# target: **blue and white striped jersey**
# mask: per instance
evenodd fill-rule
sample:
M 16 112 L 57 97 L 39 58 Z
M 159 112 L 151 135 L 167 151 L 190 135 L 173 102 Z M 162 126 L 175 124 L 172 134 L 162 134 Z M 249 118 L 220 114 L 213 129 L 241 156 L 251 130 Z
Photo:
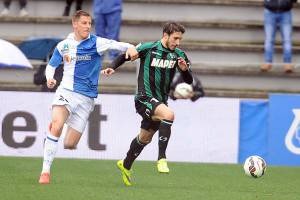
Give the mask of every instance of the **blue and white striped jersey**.
M 102 67 L 101 65 L 102 57 L 103 53 L 108 50 L 115 49 L 113 50 L 126 51 L 128 47 L 133 47 L 133 45 L 104 38 L 98 37 L 92 34 L 90 34 L 88 38 L 79 42 L 75 40 L 73 32 L 66 39 L 62 41 L 57 45 L 51 58 L 47 66 L 46 73 L 47 80 L 53 77 L 55 70 L 61 63 L 63 60 L 64 66 L 64 71 L 62 81 L 60 86 L 64 88 L 84 95 L 92 98 L 96 98 L 98 94 L 97 87 L 98 89 L 98 81 L 99 73 Z

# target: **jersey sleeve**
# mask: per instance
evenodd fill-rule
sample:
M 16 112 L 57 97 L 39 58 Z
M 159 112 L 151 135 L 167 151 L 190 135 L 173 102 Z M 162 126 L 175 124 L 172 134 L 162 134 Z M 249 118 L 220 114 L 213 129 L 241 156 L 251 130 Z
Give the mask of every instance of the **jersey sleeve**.
M 190 72 L 191 70 L 191 63 L 186 54 L 184 54 L 186 53 L 180 50 L 178 51 L 177 52 L 178 56 L 183 58 L 186 62 L 188 66 L 189 70 Z
M 185 82 L 189 84 L 192 84 L 193 80 L 193 78 L 191 74 L 192 73 L 191 68 L 191 64 L 187 56 L 184 52 L 179 49 L 177 49 L 176 52 L 178 56 L 184 59 L 187 64 L 188 68 L 188 70 L 186 71 L 182 71 L 179 67 L 177 63 L 177 68 L 179 72 L 180 72 L 182 77 L 184 81 Z
M 145 57 L 145 56 L 149 50 L 150 50 L 153 45 L 152 41 L 151 43 L 141 43 L 136 46 L 136 49 L 139 54 L 139 58 L 141 58 Z
M 63 42 L 59 42 L 54 50 L 52 55 L 46 67 L 45 71 L 45 75 L 47 80 L 55 78 L 54 77 L 55 71 L 57 67 L 59 67 L 63 59 L 62 51 L 64 44 L 65 46 L 65 41 L 61 41 Z
M 129 48 L 134 46 L 128 43 L 115 41 L 115 40 L 106 39 L 106 38 L 97 37 L 97 43 L 96 41 L 97 49 L 97 53 L 101 55 L 108 50 L 117 50 L 123 52 L 127 50 Z
M 50 60 L 48 64 L 49 65 L 55 68 L 56 68 L 61 64 L 62 60 L 62 56 L 59 51 L 58 48 L 59 47 L 56 47 Z

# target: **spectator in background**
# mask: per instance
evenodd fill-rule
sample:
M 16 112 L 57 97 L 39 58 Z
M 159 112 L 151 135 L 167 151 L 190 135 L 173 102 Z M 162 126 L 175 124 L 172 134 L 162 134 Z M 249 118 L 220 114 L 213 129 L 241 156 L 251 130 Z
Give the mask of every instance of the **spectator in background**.
M 119 41 L 119 35 L 121 23 L 122 1 L 123 0 L 94 0 L 93 8 L 94 12 L 95 24 L 95 29 L 96 35 L 102 37 Z M 109 52 L 109 60 L 114 60 L 115 57 L 118 56 L 119 52 L 117 51 L 113 51 L 113 50 Z
M 203 89 L 202 85 L 200 81 L 197 77 L 197 76 L 192 73 L 191 72 L 193 79 L 192 86 L 193 90 L 193 94 L 192 95 L 189 99 L 194 102 L 205 95 L 205 93 Z M 184 81 L 182 77 L 179 72 L 176 72 L 176 73 L 173 79 L 170 87 L 170 91 L 169 94 L 170 98 L 174 100 L 179 99 L 185 99 L 181 97 L 176 95 L 175 90 L 176 86 L 181 83 L 184 83 Z
M 66 0 L 66 5 L 65 9 L 63 13 L 63 16 L 69 16 L 71 7 L 74 0 Z M 81 10 L 82 10 L 82 4 L 83 0 L 76 0 L 76 11 Z
M 264 0 L 264 31 L 265 29 L 264 55 L 265 63 L 261 67 L 261 71 L 269 71 L 272 67 L 273 56 L 275 40 L 276 32 L 277 28 L 279 27 L 281 34 L 283 46 L 283 54 L 284 70 L 286 73 L 290 73 L 293 71 L 292 58 L 292 41 L 291 37 L 292 33 L 292 13 L 291 11 L 293 7 L 293 3 L 297 3 L 297 0 Z
M 19 0 L 20 8 L 19 16 L 24 17 L 24 16 L 28 16 L 28 13 L 26 9 L 27 1 L 28 0 Z M 4 9 L 1 13 L 0 15 L 3 16 L 8 16 L 10 12 L 10 10 L 11 0 L 4 0 Z

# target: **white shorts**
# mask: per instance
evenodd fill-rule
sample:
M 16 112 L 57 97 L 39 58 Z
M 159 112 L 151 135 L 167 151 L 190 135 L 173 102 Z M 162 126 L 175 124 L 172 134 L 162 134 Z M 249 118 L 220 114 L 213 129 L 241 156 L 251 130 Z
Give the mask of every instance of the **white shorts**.
M 58 87 L 56 91 L 54 99 L 52 103 L 52 106 L 57 105 L 64 105 L 68 110 L 70 115 L 69 116 L 66 122 L 67 125 L 80 132 L 82 134 L 84 130 L 88 120 L 90 113 L 93 111 L 94 107 L 94 99 L 75 92 L 65 89 L 61 87 Z

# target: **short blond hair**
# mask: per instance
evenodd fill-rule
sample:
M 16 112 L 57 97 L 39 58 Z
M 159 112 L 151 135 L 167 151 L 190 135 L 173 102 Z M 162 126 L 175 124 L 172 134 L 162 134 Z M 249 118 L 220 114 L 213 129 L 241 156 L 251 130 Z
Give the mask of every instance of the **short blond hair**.
M 88 12 L 81 10 L 79 10 L 75 12 L 72 17 L 72 21 L 78 21 L 81 16 L 91 17 L 91 16 Z

